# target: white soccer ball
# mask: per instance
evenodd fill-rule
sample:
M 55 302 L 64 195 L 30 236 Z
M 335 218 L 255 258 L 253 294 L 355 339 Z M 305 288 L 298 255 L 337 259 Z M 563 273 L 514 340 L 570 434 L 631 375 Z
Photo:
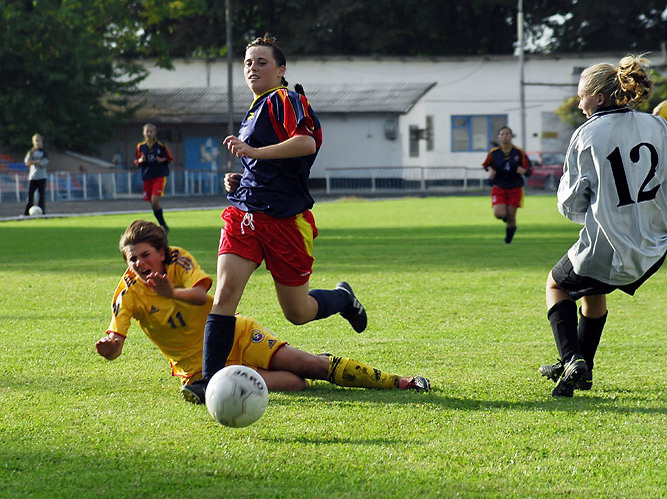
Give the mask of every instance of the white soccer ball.
M 38 217 L 43 215 L 43 212 L 40 206 L 34 205 L 36 206 L 32 206 L 29 210 L 29 215 L 33 217 Z
M 248 426 L 258 420 L 263 414 L 268 404 L 268 391 L 265 381 L 256 371 L 249 367 L 240 365 L 226 366 L 213 376 L 207 386 L 205 396 L 207 409 L 214 419 L 222 425 L 235 428 Z

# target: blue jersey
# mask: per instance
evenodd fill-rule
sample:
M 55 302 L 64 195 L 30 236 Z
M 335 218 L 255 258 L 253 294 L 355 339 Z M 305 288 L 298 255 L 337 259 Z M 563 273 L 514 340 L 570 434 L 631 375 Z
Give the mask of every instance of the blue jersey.
M 492 168 L 496 173 L 495 177 L 491 180 L 491 185 L 506 189 L 524 187 L 524 179 L 522 175 L 517 172 L 518 167 L 522 167 L 527 170 L 526 176 L 530 176 L 530 168 L 525 152 L 519 148 L 513 146 L 508 152 L 504 152 L 501 147 L 497 147 L 490 150 L 483 164 L 485 169 Z
M 322 142 L 321 126 L 306 97 L 282 87 L 266 92 L 254 100 L 241 125 L 238 137 L 252 147 L 256 148 L 280 143 L 297 135 L 309 135 L 315 139 L 317 149 L 314 154 L 302 157 L 266 160 L 259 160 L 246 157 L 241 158 L 244 170 L 240 184 L 236 191 L 227 196 L 232 205 L 245 212 L 260 211 L 277 218 L 293 216 L 313 207 L 314 201 L 309 192 L 308 183 L 310 172 Z
M 141 172 L 142 180 L 148 180 L 160 177 L 165 177 L 169 175 L 169 169 L 168 165 L 174 160 L 169 149 L 164 143 L 157 141 L 150 146 L 145 142 L 137 144 L 135 156 L 135 165 L 141 167 Z M 137 161 L 143 154 L 147 160 L 140 163 Z M 167 160 L 159 163 L 156 158 L 166 158 Z

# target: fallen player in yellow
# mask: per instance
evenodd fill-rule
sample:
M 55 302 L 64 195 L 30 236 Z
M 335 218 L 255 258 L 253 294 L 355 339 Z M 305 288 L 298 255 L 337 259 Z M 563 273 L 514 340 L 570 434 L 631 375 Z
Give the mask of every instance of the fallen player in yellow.
M 141 328 L 171 363 L 172 375 L 182 379 L 181 393 L 184 399 L 193 403 L 204 403 L 206 382 L 202 377 L 202 365 L 204 342 L 204 328 L 213 298 L 207 294 L 213 282 L 187 251 L 181 248 L 169 246 L 166 234 L 162 228 L 152 222 L 137 220 L 130 224 L 120 239 L 119 248 L 128 266 L 115 291 L 112 306 L 112 319 L 105 336 L 95 344 L 97 352 L 110 361 L 121 355 L 132 318 L 137 320 Z M 270 391 L 297 391 L 307 388 L 307 379 L 325 380 L 344 387 L 354 387 L 427 391 L 431 388 L 429 380 L 423 377 L 404 377 L 386 373 L 355 360 L 328 354 L 314 355 L 290 346 L 252 318 L 237 315 L 234 344 L 225 365 L 245 365 L 257 370 L 264 379 Z

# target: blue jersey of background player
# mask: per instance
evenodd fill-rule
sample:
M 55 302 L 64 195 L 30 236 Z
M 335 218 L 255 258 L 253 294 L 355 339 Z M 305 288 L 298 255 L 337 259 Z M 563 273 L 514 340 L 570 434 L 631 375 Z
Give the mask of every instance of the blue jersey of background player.
M 174 160 L 168 147 L 155 136 L 156 132 L 156 126 L 147 123 L 144 127 L 144 132 L 145 140 L 137 145 L 135 156 L 135 165 L 140 167 L 142 180 L 149 180 L 154 178 L 165 177 L 169 175 L 169 164 Z M 152 131 L 152 134 L 146 137 L 146 131 Z
M 522 174 L 517 172 L 520 167 L 527 172 L 523 175 L 529 175 L 530 167 L 525 152 L 519 148 L 510 143 L 510 148 L 506 152 L 502 146 L 491 149 L 488 154 L 482 166 L 487 170 L 490 168 L 494 170 L 495 174 L 490 180 L 490 184 L 505 189 L 524 187 L 524 178 Z
M 304 135 L 313 137 L 316 149 L 314 154 L 304 156 L 272 159 L 254 159 L 247 156 L 240 157 L 244 167 L 244 172 L 237 189 L 228 195 L 231 204 L 245 212 L 260 211 L 268 215 L 279 218 L 288 217 L 312 208 L 314 201 L 309 192 L 308 185 L 309 174 L 322 142 L 322 134 L 319 121 L 305 96 L 284 87 L 280 87 L 266 92 L 255 99 L 241 124 L 238 138 L 252 147 L 262 147 L 281 143 L 294 136 Z

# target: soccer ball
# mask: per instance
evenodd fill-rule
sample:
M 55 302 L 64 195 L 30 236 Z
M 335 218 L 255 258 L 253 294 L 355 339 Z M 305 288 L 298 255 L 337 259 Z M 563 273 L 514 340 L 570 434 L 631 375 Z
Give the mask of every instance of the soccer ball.
M 222 425 L 235 428 L 248 426 L 258 420 L 265 411 L 268 404 L 268 391 L 265 381 L 256 371 L 249 367 L 240 365 L 233 365 L 226 367 L 214 374 L 207 386 L 205 395 L 207 409 L 214 419 Z
M 34 205 L 36 206 L 32 206 L 29 210 L 29 215 L 33 217 L 38 217 L 43 215 L 43 212 L 40 206 Z

